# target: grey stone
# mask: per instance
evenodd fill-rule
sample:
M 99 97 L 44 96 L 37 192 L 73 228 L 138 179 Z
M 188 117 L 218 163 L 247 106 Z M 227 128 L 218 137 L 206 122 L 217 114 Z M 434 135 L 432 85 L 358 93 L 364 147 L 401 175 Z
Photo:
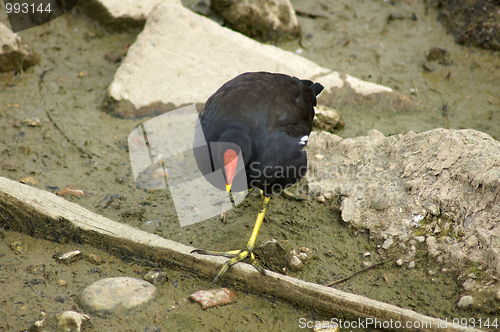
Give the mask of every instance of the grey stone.
M 475 288 L 476 284 L 475 280 L 471 278 L 468 278 L 463 284 L 463 288 L 467 291 L 472 289 Z
M 103 316 L 123 310 L 129 310 L 143 304 L 147 303 L 155 297 L 157 293 L 157 288 L 148 282 L 140 279 L 128 277 L 117 277 L 99 280 L 87 287 L 82 293 L 79 298 L 79 304 L 84 310 L 90 312 Z
M 391 247 L 394 242 L 393 238 L 389 238 L 387 239 L 386 239 L 382 245 L 382 248 L 386 250 L 387 250 Z
M 241 34 L 221 26 L 208 18 L 197 14 L 184 7 L 175 0 L 155 5 L 149 15 L 144 29 L 130 48 L 126 57 L 117 71 L 113 81 L 108 89 L 103 105 L 104 110 L 118 117 L 138 117 L 158 114 L 190 104 L 203 104 L 223 84 L 241 73 L 252 71 L 279 72 L 304 79 L 311 78 L 320 83 L 329 91 L 333 88 L 341 88 L 345 83 L 349 83 L 354 91 L 364 95 L 381 92 L 393 92 L 390 88 L 357 79 L 348 75 L 341 79 L 339 73 L 320 66 L 294 53 L 282 50 L 274 46 L 261 44 Z
M 295 255 L 292 255 L 290 260 L 288 264 L 288 266 L 291 270 L 296 271 L 300 270 L 302 269 L 304 265 L 302 261 Z
M 135 28 L 141 28 L 145 25 L 147 17 L 152 8 L 158 3 L 163 2 L 167 2 L 181 4 L 180 0 L 151 0 L 135 1 L 127 0 L 123 1 L 105 0 L 88 0 L 84 1 L 80 1 L 79 6 L 83 11 L 87 15 L 104 26 L 112 30 L 118 31 L 122 31 Z
M 474 301 L 473 297 L 469 295 L 466 295 L 461 297 L 457 304 L 458 307 L 464 307 L 464 308 L 472 305 Z
M 238 1 L 216 0 L 211 0 L 211 9 L 220 14 L 226 20 L 230 27 L 250 37 L 263 41 L 271 41 L 292 40 L 300 37 L 300 28 L 295 13 L 289 0 L 246 0 Z
M 24 44 L 19 36 L 11 31 L 8 27 L 1 23 L 0 24 L 0 73 L 24 69 L 38 63 L 39 61 L 39 57 L 28 45 Z

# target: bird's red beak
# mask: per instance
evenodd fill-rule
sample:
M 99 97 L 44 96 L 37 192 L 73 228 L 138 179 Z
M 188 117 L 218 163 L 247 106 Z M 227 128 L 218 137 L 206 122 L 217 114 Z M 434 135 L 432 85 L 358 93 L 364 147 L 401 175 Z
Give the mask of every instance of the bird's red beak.
M 236 171 L 236 169 L 238 161 L 238 156 L 235 150 L 231 149 L 227 149 L 229 150 L 226 150 L 223 157 L 224 161 L 224 165 L 226 177 L 226 189 L 228 193 L 231 191 L 231 187 Z

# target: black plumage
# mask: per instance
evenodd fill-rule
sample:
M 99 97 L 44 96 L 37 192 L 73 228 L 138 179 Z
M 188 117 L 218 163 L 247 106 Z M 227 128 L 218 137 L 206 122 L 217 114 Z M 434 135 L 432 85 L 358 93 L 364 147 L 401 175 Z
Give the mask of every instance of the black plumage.
M 271 195 L 281 191 L 300 180 L 307 172 L 307 157 L 304 149 L 312 129 L 315 113 L 316 97 L 323 89 L 323 85 L 307 80 L 302 80 L 287 75 L 262 72 L 251 72 L 242 74 L 227 82 L 207 100 L 204 110 L 199 114 L 194 143 L 194 155 L 201 172 L 210 183 L 216 187 L 229 192 L 241 191 L 253 188 L 260 190 L 261 196 L 260 208 L 254 228 L 246 247 L 240 250 L 225 251 L 193 250 L 197 253 L 230 257 L 213 280 L 212 284 L 232 265 L 249 257 L 253 266 L 264 274 L 264 270 L 253 254 L 256 239 L 266 213 Z M 220 170 L 223 174 L 225 182 L 220 177 L 208 176 Z
M 212 165 L 200 167 L 203 174 L 220 169 L 224 171 L 223 152 L 228 145 L 222 144 L 215 148 L 209 144 L 213 142 L 225 142 L 235 144 L 237 152 L 242 151 L 248 188 L 262 189 L 267 196 L 297 182 L 305 175 L 307 168 L 307 157 L 303 148 L 312 129 L 313 119 L 315 115 L 316 97 L 323 89 L 321 85 L 308 80 L 301 80 L 287 75 L 262 72 L 251 72 L 242 74 L 227 82 L 209 98 L 203 111 L 198 115 L 206 142 L 208 143 Z M 194 153 L 199 166 L 207 163 L 206 156 Z M 212 183 L 216 188 L 225 189 L 224 184 Z M 233 191 L 240 191 L 238 187 L 233 187 Z

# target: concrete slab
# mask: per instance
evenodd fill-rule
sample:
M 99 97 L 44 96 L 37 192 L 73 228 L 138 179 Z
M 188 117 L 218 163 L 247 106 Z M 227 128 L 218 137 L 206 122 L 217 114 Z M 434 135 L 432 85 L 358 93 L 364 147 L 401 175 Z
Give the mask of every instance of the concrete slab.
M 348 79 L 356 83 L 356 92 L 360 94 L 392 91 L 391 89 L 374 84 L 346 77 L 341 78 L 341 74 L 320 66 L 294 53 L 282 50 L 273 46 L 261 44 L 241 34 L 223 27 L 207 18 L 192 12 L 177 2 L 164 2 L 153 7 L 144 30 L 130 49 L 126 58 L 118 70 L 113 81 L 108 90 L 103 106 L 106 111 L 120 117 L 136 117 L 159 114 L 189 104 L 203 104 L 223 83 L 244 72 L 253 71 L 264 71 L 286 73 L 303 79 L 308 78 L 313 79 L 323 84 L 327 91 L 332 88 L 341 88 Z

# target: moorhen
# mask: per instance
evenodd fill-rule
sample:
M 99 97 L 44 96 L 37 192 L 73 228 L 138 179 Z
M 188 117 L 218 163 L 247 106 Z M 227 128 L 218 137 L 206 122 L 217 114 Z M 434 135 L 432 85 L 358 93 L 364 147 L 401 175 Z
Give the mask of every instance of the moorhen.
M 271 194 L 278 194 L 287 187 L 293 185 L 303 177 L 307 170 L 307 156 L 303 149 L 307 143 L 312 127 L 315 114 L 314 107 L 317 103 L 316 97 L 323 89 L 323 85 L 307 80 L 303 80 L 283 74 L 263 72 L 248 72 L 240 75 L 227 82 L 210 97 L 198 117 L 199 124 L 196 129 L 194 146 L 206 145 L 204 150 L 194 149 L 194 155 L 200 171 L 211 184 L 229 193 L 258 188 L 261 197 L 260 208 L 252 234 L 245 248 L 226 252 L 206 250 L 193 250 L 196 254 L 217 255 L 232 258 L 225 263 L 212 282 L 212 284 L 227 271 L 230 266 L 249 257 L 253 266 L 261 273 L 266 273 L 253 254 L 256 239 L 270 202 Z M 215 180 L 207 175 L 222 169 L 225 181 Z

